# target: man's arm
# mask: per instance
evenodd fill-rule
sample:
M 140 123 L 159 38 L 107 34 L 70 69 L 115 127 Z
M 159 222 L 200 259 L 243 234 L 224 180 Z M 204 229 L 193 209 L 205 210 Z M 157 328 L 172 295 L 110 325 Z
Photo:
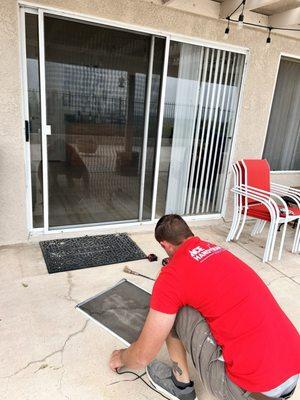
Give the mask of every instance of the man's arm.
M 125 366 L 131 369 L 142 369 L 153 360 L 165 341 L 175 321 L 176 314 L 166 314 L 150 309 L 142 331 L 137 341 L 131 345 L 128 349 L 115 351 L 111 356 L 110 365 L 111 369 L 115 370 L 120 367 Z

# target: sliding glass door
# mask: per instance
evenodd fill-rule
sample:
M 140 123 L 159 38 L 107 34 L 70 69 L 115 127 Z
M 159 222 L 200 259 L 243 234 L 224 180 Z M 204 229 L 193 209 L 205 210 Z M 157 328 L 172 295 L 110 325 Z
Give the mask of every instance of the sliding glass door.
M 221 212 L 229 159 L 244 66 L 244 55 L 222 50 L 172 41 L 170 46 L 163 132 L 160 163 L 159 188 L 160 197 L 157 209 L 157 217 L 165 213 L 178 213 L 182 215 L 216 214 Z
M 157 85 L 152 84 L 153 63 L 162 64 L 162 42 L 156 46 L 150 35 L 143 35 L 66 20 L 46 15 L 44 27 L 45 31 L 45 59 L 47 114 L 47 124 L 51 126 L 51 134 L 48 139 L 49 226 L 69 225 L 132 220 L 138 220 L 141 212 L 140 203 L 143 162 L 143 151 L 146 111 L 147 88 L 150 71 L 152 92 L 159 91 L 160 70 L 156 71 Z M 147 179 L 146 204 L 152 193 L 152 183 Z M 152 107 L 151 124 L 156 125 L 158 111 Z M 154 163 L 146 173 L 152 176 Z M 148 206 L 144 211 L 148 218 L 150 210 Z
M 24 27 L 24 45 L 26 138 L 30 161 L 30 186 L 32 228 L 59 229 L 72 226 L 153 220 L 166 213 L 186 215 L 220 214 L 221 212 L 244 67 L 245 54 L 171 40 L 167 37 L 110 27 L 46 12 L 38 9 L 23 9 L 21 14 Z
M 37 69 L 31 68 L 32 56 L 27 51 L 28 71 L 28 82 L 32 81 L 34 72 L 45 83 L 35 92 L 44 99 L 44 106 L 36 102 L 37 110 L 41 105 L 41 112 L 44 117 L 44 126 L 39 132 L 40 141 L 44 141 L 45 148 L 42 161 L 40 144 L 39 158 L 35 162 L 31 172 L 34 190 L 41 192 L 41 201 L 32 203 L 34 216 L 42 208 L 42 191 L 46 200 L 44 218 L 50 228 L 124 221 L 143 221 L 151 218 L 154 173 L 161 84 L 165 45 L 165 39 L 151 35 L 135 33 L 59 17 L 49 14 L 36 15 L 26 14 L 27 44 L 31 39 L 29 34 L 35 38 L 36 51 L 34 55 Z M 42 226 L 41 219 L 34 218 L 34 227 Z M 35 116 L 31 112 L 29 121 L 32 126 Z M 33 130 L 30 134 L 30 144 L 34 139 Z M 43 192 L 43 177 L 46 185 Z

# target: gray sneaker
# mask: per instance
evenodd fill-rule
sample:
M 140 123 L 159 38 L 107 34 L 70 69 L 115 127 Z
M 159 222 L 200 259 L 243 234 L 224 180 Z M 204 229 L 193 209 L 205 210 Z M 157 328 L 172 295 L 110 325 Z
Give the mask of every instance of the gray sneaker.
M 194 386 L 190 386 L 183 389 L 177 387 L 174 383 L 172 379 L 173 372 L 171 367 L 164 363 L 155 360 L 146 367 L 147 376 L 149 380 L 155 388 L 158 391 L 167 397 L 172 400 L 197 400 L 195 391 Z

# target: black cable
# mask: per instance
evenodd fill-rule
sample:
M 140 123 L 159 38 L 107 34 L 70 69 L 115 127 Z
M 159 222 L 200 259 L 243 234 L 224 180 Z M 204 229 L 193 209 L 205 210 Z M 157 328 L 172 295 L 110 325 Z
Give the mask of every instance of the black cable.
M 300 29 L 294 28 L 284 28 L 276 27 L 272 27 L 273 31 L 274 29 L 276 30 L 291 31 L 300 31 Z
M 258 27 L 275 30 L 288 31 L 300 31 L 300 29 L 294 28 L 290 28 L 272 27 L 264 25 L 246 22 L 243 22 L 244 25 L 255 26 L 253 27 Z M 232 19 L 231 18 L 234 13 L 242 6 L 243 6 L 242 15 L 244 10 L 246 0 L 243 0 L 235 9 L 234 11 L 229 14 L 226 18 L 226 20 L 233 22 L 239 22 L 238 20 Z
M 159 394 L 164 398 L 169 400 L 169 398 L 164 395 L 157 390 L 142 378 L 144 377 L 142 376 L 146 375 L 146 372 L 140 375 L 132 371 L 125 371 L 119 372 L 121 371 L 116 370 L 116 373 L 119 375 L 127 374 L 131 374 L 135 376 L 135 378 L 131 380 L 124 380 L 124 382 L 127 381 L 125 382 L 131 381 L 131 382 L 135 381 L 139 379 L 147 386 L 152 390 Z M 121 382 L 123 382 L 122 380 Z
M 276 27 L 272 27 L 265 25 L 258 24 L 246 22 L 243 22 L 244 25 L 254 26 L 257 27 L 269 29 L 275 30 L 290 31 L 300 31 L 300 29 L 294 28 L 286 28 Z M 236 22 L 238 23 L 239 21 L 235 19 L 232 19 L 230 16 L 226 18 L 226 19 L 231 22 Z
M 241 6 L 245 4 L 245 0 L 243 0 L 236 8 L 227 18 L 227 19 L 231 17 Z

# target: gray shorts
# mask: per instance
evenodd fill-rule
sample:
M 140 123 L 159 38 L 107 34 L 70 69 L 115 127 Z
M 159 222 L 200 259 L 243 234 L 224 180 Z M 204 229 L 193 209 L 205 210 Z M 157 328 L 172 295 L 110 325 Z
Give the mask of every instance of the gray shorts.
M 197 311 L 190 307 L 183 307 L 178 313 L 175 322 L 172 334 L 176 333 L 183 344 L 186 350 L 190 355 L 193 363 L 200 376 L 200 380 L 205 387 L 207 391 L 219 400 L 244 400 L 249 398 L 250 394 L 233 383 L 226 374 L 224 362 L 219 359 L 222 353 L 221 348 L 217 345 L 203 316 Z

